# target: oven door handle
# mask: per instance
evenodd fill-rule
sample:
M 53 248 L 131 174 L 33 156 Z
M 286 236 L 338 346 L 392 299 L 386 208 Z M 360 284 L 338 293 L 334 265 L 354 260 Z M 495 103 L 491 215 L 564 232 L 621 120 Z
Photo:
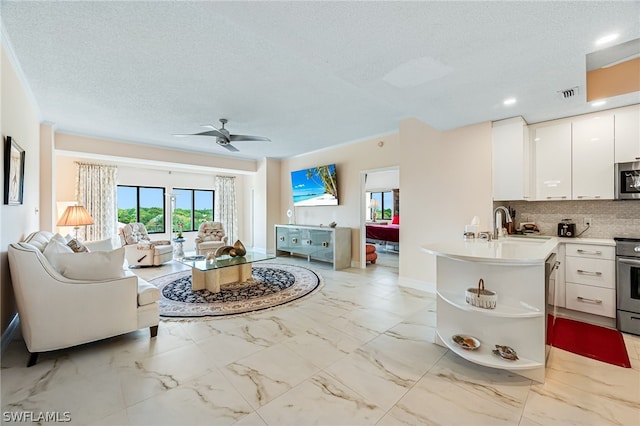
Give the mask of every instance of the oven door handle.
M 640 266 L 640 259 L 636 260 L 636 259 L 623 258 L 619 257 L 617 259 L 618 262 L 625 264 L 636 266 Z

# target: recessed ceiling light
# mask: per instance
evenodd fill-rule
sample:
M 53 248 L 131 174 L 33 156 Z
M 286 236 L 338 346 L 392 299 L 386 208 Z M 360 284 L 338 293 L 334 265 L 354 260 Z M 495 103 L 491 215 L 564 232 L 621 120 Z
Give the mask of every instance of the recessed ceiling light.
M 596 40 L 596 45 L 602 45 L 612 41 L 618 38 L 619 36 L 618 32 L 613 34 L 610 34 L 606 36 L 599 38 L 601 39 Z
M 505 106 L 512 105 L 516 103 L 516 99 L 514 98 L 508 98 L 503 101 L 503 103 Z
M 596 107 L 601 106 L 607 103 L 605 102 L 607 101 L 602 100 L 600 101 L 596 101 L 592 103 L 591 104 L 592 107 Z

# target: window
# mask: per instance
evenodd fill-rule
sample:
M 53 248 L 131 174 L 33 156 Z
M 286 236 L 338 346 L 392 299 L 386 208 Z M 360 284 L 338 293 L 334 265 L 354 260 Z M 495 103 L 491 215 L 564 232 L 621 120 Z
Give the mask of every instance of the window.
M 202 222 L 213 220 L 214 190 L 174 189 L 172 193 L 176 196 L 175 207 L 173 214 L 173 220 L 174 230 L 178 231 L 182 225 L 182 231 L 197 231 Z
M 373 200 L 374 198 L 377 202 L 376 215 L 377 220 L 391 220 L 393 213 L 393 191 L 385 191 L 383 192 L 373 192 L 369 193 L 369 198 Z M 370 212 L 367 213 L 369 219 Z
M 156 187 L 122 186 L 118 184 L 117 193 L 118 221 L 126 224 L 136 222 L 143 223 L 149 233 L 165 233 L 165 205 L 164 188 Z

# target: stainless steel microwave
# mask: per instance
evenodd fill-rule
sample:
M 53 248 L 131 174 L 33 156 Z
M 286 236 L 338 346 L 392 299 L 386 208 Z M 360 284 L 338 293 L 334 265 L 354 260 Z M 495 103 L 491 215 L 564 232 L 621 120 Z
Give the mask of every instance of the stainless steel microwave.
M 615 165 L 615 199 L 636 199 L 640 200 L 640 161 L 635 162 L 617 163 Z

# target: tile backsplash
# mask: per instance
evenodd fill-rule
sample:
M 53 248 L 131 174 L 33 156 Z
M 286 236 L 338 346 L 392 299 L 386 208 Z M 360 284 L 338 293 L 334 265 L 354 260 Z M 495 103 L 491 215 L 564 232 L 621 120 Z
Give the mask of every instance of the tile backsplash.
M 535 222 L 543 235 L 557 235 L 557 224 L 563 219 L 571 219 L 576 225 L 576 229 L 578 234 L 584 230 L 583 219 L 590 218 L 592 223 L 590 228 L 580 236 L 584 238 L 611 238 L 625 234 L 640 235 L 640 200 L 595 200 L 591 201 L 508 201 L 494 202 L 494 207 L 501 205 L 512 207 L 516 212 L 515 223 L 516 227 L 522 222 Z

